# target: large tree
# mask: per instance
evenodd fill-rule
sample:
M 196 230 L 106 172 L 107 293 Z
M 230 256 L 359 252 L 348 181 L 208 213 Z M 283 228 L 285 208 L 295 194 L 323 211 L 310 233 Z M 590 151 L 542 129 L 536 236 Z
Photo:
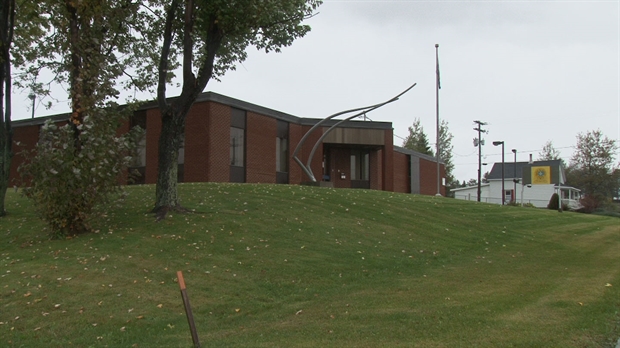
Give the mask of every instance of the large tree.
M 590 196 L 597 200 L 608 199 L 618 192 L 618 167 L 615 161 L 615 153 L 618 148 L 616 141 L 610 139 L 599 130 L 578 134 L 574 153 L 572 157 L 568 172 L 568 183 L 583 190 L 585 194 Z
M 550 140 L 545 143 L 545 144 L 542 149 L 541 152 L 539 152 L 537 160 L 540 161 L 557 160 L 561 160 L 561 154 L 553 145 L 552 141 Z
M 13 61 L 23 69 L 22 84 L 31 85 L 43 70 L 53 74 L 55 82 L 67 86 L 71 110 L 68 125 L 59 129 L 50 124 L 42 128 L 41 139 L 29 161 L 22 168 L 22 174 L 31 182 L 25 194 L 32 199 L 39 214 L 52 228 L 52 233 L 56 235 L 81 233 L 88 230 L 88 219 L 95 206 L 105 202 L 108 194 L 115 191 L 118 184 L 118 176 L 122 171 L 131 142 L 131 135 L 116 136 L 117 129 L 131 112 L 131 107 L 120 110 L 116 102 L 122 86 L 142 89 L 154 84 L 155 80 L 148 72 L 156 60 L 157 40 L 159 29 L 157 12 L 145 7 L 145 2 L 96 0 L 82 1 L 66 1 L 43 0 L 18 9 L 18 17 L 23 19 L 16 27 L 16 47 Z M 39 84 L 38 93 L 48 94 L 47 86 Z M 31 37 L 39 37 L 35 42 Z
M 177 169 L 178 151 L 184 137 L 185 119 L 192 105 L 211 79 L 220 77 L 228 70 L 234 69 L 236 63 L 244 60 L 247 56 L 246 49 L 250 45 L 267 52 L 274 51 L 279 52 L 282 47 L 291 45 L 294 40 L 305 35 L 311 28 L 302 24 L 303 20 L 309 18 L 320 4 L 321 0 L 171 0 L 165 9 L 166 17 L 159 67 L 158 99 L 162 120 L 162 127 L 159 141 L 158 170 L 155 206 L 153 210 L 159 218 L 164 218 L 169 210 L 182 210 L 177 189 Z M 166 84 L 174 65 L 177 51 L 182 57 L 182 92 L 176 99 L 167 99 Z
M 11 71 L 10 50 L 12 42 L 14 25 L 15 11 L 15 0 L 4 0 L 0 6 L 0 216 L 5 216 L 5 201 L 6 191 L 8 187 L 11 161 L 13 155 L 12 148 L 11 109 Z
M 405 148 L 422 153 L 428 155 L 433 156 L 433 152 L 431 149 L 427 135 L 424 131 L 423 127 L 419 118 L 416 118 L 413 123 L 408 129 L 409 133 L 403 142 L 402 146 Z

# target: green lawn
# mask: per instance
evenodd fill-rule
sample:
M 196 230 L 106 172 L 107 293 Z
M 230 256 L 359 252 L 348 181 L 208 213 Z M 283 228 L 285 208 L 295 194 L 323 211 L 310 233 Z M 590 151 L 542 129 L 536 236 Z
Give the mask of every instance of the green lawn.
M 620 219 L 609 217 L 515 207 L 505 207 L 443 198 L 362 190 L 343 190 L 287 185 L 181 184 L 180 189 L 184 204 L 196 213 L 174 214 L 158 224 L 148 212 L 154 200 L 154 186 L 129 187 L 127 200 L 96 223 L 97 232 L 66 240 L 48 240 L 44 225 L 31 213 L 30 203 L 14 191 L 7 194 L 8 217 L 0 219 L 0 347 L 192 347 L 192 342 L 175 273 L 182 269 L 203 347 L 613 347 L 620 336 Z

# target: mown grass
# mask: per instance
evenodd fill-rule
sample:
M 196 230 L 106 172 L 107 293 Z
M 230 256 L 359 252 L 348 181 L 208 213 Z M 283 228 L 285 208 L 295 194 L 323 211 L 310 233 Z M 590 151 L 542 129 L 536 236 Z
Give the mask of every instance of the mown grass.
M 179 187 L 185 206 L 196 210 L 191 214 L 174 214 L 158 224 L 149 213 L 155 192 L 152 186 L 129 187 L 125 204 L 111 208 L 97 224 L 99 231 L 68 240 L 49 241 L 43 224 L 32 214 L 28 200 L 9 192 L 7 206 L 10 215 L 0 221 L 0 346 L 17 347 L 192 347 L 192 343 L 176 278 L 176 270 L 183 270 L 202 346 L 221 347 L 613 347 L 620 334 L 620 224 L 617 218 L 482 204 L 451 199 L 375 191 L 332 189 L 282 185 L 184 184 Z

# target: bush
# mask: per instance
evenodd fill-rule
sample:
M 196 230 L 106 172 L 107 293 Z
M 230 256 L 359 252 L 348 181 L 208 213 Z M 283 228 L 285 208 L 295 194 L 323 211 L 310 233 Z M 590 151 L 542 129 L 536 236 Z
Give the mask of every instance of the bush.
M 557 193 L 554 193 L 551 197 L 549 202 L 547 206 L 548 209 L 553 210 L 559 210 L 560 202 L 560 201 L 559 197 Z M 561 210 L 563 211 L 567 211 L 570 209 L 569 208 L 568 204 L 564 203 L 562 203 Z
M 107 202 L 111 194 L 119 192 L 120 187 L 119 182 L 120 176 L 132 159 L 129 155 L 135 146 L 135 142 L 141 129 L 137 128 L 128 134 L 116 137 L 116 131 L 124 115 L 103 110 L 98 110 L 89 117 L 85 117 L 83 124 L 78 126 L 79 135 L 76 139 L 73 126 L 67 125 L 59 127 L 48 120 L 42 128 L 40 140 L 34 150 L 26 153 L 27 162 L 19 168 L 23 181 L 30 185 L 24 189 L 25 195 L 32 200 L 37 213 L 51 227 L 51 238 L 82 233 L 90 229 L 89 223 L 95 207 Z
M 580 199 L 580 203 L 582 207 L 579 212 L 588 213 L 592 213 L 598 210 L 601 206 L 601 197 L 598 197 L 594 195 L 586 195 Z
M 560 203 L 559 202 L 559 195 L 556 193 L 554 193 L 551 197 L 549 203 L 548 202 L 547 208 L 551 210 L 558 210 L 559 208 Z

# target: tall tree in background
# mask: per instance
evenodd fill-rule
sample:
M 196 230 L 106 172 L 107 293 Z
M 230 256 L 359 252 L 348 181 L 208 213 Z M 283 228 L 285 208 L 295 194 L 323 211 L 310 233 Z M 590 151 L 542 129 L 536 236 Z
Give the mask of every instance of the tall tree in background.
M 403 142 L 402 147 L 427 155 L 434 156 L 432 151 L 429 143 L 428 138 L 422 126 L 419 118 L 416 118 L 413 123 L 408 129 L 409 133 Z
M 247 56 L 246 47 L 253 46 L 267 52 L 274 51 L 279 52 L 281 48 L 292 44 L 295 39 L 302 37 L 310 30 L 309 26 L 300 24 L 311 16 L 322 1 L 318 0 L 241 0 L 237 1 L 223 0 L 172 0 L 166 8 L 166 19 L 159 68 L 158 99 L 162 120 L 162 127 L 159 141 L 158 170 L 155 206 L 153 210 L 159 219 L 164 218 L 169 210 L 182 210 L 177 189 L 177 171 L 178 151 L 184 137 L 185 119 L 192 105 L 211 79 L 220 77 L 227 71 L 235 68 L 235 63 L 244 61 Z M 171 73 L 176 56 L 175 52 L 182 52 L 182 91 L 179 97 L 169 101 L 166 91 L 166 82 Z
M 452 142 L 453 136 L 449 129 L 449 123 L 443 119 L 440 123 L 439 131 L 440 147 L 440 154 L 439 159 L 444 163 L 446 175 L 446 186 L 449 187 L 458 187 L 458 183 L 454 186 L 455 177 L 453 176 L 454 164 L 452 160 L 453 156 L 453 147 Z
M 546 142 L 541 151 L 538 155 L 537 161 L 538 161 L 561 160 L 561 156 L 560 152 L 556 149 L 554 147 L 551 140 L 550 140 Z
M 600 202 L 606 199 L 612 198 L 618 191 L 618 169 L 615 159 L 615 152 L 618 148 L 616 142 L 603 135 L 600 130 L 596 130 L 578 134 L 574 154 L 573 154 L 567 175 L 570 184 L 583 190 L 586 195 L 590 196 Z
M 0 6 L 0 216 L 6 215 L 5 204 L 6 191 L 8 187 L 11 161 L 13 155 L 12 148 L 11 107 L 11 68 L 10 51 L 13 38 L 15 11 L 15 0 L 4 0 Z

